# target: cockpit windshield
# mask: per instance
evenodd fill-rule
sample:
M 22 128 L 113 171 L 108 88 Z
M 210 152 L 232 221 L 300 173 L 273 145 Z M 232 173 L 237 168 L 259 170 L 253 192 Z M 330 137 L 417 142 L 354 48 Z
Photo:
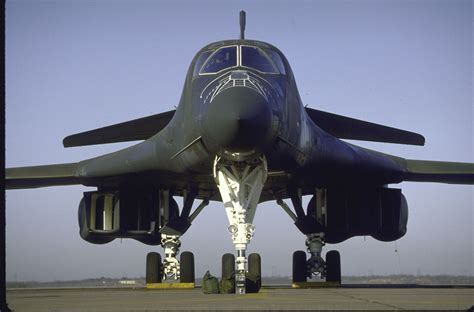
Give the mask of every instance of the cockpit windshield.
M 237 46 L 231 46 L 229 47 L 224 47 L 219 49 L 211 55 L 211 56 L 206 62 L 202 68 L 200 72 L 201 74 L 212 73 L 216 73 L 224 69 L 231 67 L 237 66 Z
M 269 49 L 266 49 L 265 52 L 267 52 L 267 53 L 277 67 L 280 73 L 284 75 L 286 74 L 286 73 L 283 62 L 281 58 L 278 53 L 273 50 Z
M 193 76 L 194 76 L 198 75 L 201 68 L 204 63 L 212 53 L 212 51 L 206 51 L 201 53 L 196 61 L 194 68 Z
M 271 60 L 264 51 L 258 48 L 249 46 L 241 46 L 241 65 L 245 67 L 249 67 L 265 73 L 279 73 L 276 67 Z
M 239 66 L 253 69 L 266 74 L 281 74 L 285 75 L 285 70 L 284 65 L 278 53 L 270 49 L 262 49 L 258 47 L 245 45 L 239 46 L 235 45 L 231 46 L 222 47 L 214 51 L 203 51 L 198 57 L 195 64 L 194 75 L 204 75 L 215 74 L 226 69 Z

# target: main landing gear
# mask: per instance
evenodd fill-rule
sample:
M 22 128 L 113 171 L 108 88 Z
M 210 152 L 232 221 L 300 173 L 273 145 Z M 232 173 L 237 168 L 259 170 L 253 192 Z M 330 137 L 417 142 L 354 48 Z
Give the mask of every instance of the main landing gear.
M 160 254 L 156 252 L 151 252 L 147 255 L 146 262 L 146 285 L 163 283 L 161 281 L 178 281 L 181 283 L 192 284 L 194 287 L 195 277 L 194 255 L 190 252 L 185 252 L 181 253 L 178 261 L 178 256 L 181 245 L 180 237 L 185 233 L 202 209 L 208 205 L 209 200 L 204 199 L 191 215 L 191 209 L 197 194 L 197 192 L 192 189 L 183 192 L 183 207 L 181 213 L 176 202 L 171 195 L 170 190 L 160 190 L 159 206 L 157 210 L 159 211 L 159 230 L 161 237 L 161 245 L 164 249 L 164 257 L 163 262 Z
M 327 252 L 325 261 L 321 256 L 322 242 L 321 240 L 314 244 L 319 247 L 311 248 L 308 244 L 308 238 L 306 242 L 310 255 L 308 259 L 305 252 L 301 250 L 293 252 L 292 274 L 293 278 L 292 279 L 293 283 L 303 283 L 307 282 L 307 279 L 319 276 L 321 279 L 325 279 L 328 282 L 340 284 L 341 282 L 341 276 L 340 255 L 338 251 L 334 250 Z M 307 236 L 317 235 L 319 234 L 311 234 Z
M 293 278 L 293 284 L 304 283 L 310 278 L 318 277 L 324 279 L 328 282 L 341 284 L 341 273 L 340 256 L 339 252 L 334 250 L 327 252 L 325 261 L 322 257 L 322 249 L 325 244 L 324 231 L 327 219 L 326 210 L 326 191 L 321 189 L 316 189 L 313 197 L 309 203 L 307 209 L 306 215 L 302 206 L 302 201 L 301 190 L 295 189 L 290 189 L 289 193 L 296 215 L 282 199 L 276 196 L 277 204 L 281 206 L 286 213 L 291 217 L 300 231 L 306 235 L 306 245 L 309 256 L 308 258 L 306 252 L 300 250 L 293 253 L 293 262 L 292 266 Z
M 147 254 L 146 263 L 146 283 L 151 284 L 162 283 L 163 280 L 172 279 L 177 280 L 181 283 L 195 283 L 195 276 L 194 255 L 190 252 L 185 252 L 181 253 L 179 261 L 173 261 L 173 272 L 167 271 L 166 264 L 166 260 L 162 263 L 160 254 L 156 252 L 151 252 Z
M 247 246 L 254 234 L 255 227 L 252 223 L 255 215 L 257 205 L 265 182 L 267 178 L 267 165 L 265 157 L 262 156 L 252 161 L 232 162 L 216 157 L 214 164 L 214 177 L 221 195 L 225 208 L 229 223 L 230 224 L 228 228 L 236 251 L 236 257 L 233 258 L 227 254 L 223 256 L 223 278 L 231 275 L 231 271 L 234 271 L 235 283 L 235 293 L 240 294 L 244 294 L 248 291 L 257 292 L 261 285 L 261 262 L 259 254 L 253 254 L 249 256 L 249 262 L 247 262 L 246 253 Z M 230 262 L 234 262 L 233 267 Z

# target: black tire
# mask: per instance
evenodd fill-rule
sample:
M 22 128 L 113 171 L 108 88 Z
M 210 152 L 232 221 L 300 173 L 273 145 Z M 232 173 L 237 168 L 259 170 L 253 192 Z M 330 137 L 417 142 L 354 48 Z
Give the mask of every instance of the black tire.
M 162 281 L 162 268 L 161 257 L 159 253 L 153 252 L 151 252 L 147 254 L 146 263 L 146 283 L 161 283 Z
M 195 281 L 195 268 L 194 257 L 193 253 L 189 252 L 183 252 L 180 256 L 180 282 L 183 283 L 194 283 Z
M 229 253 L 225 253 L 222 258 L 222 272 L 220 284 L 220 292 L 230 294 L 235 292 L 235 256 Z
M 306 258 L 306 254 L 305 252 L 300 250 L 301 251 L 295 251 L 293 254 L 292 273 L 293 283 L 302 282 L 306 282 L 307 280 L 307 269 Z
M 335 250 L 331 250 L 333 251 L 329 251 L 326 255 L 326 281 L 329 282 L 336 282 L 340 284 L 341 282 L 341 270 L 340 253 Z
M 234 275 L 235 271 L 235 257 L 232 253 L 227 253 L 223 255 L 222 260 L 222 273 L 221 277 L 226 279 L 230 278 Z
M 246 280 L 246 292 L 251 293 L 258 293 L 261 287 L 261 279 L 262 281 L 261 274 L 261 259 L 260 255 L 256 253 L 253 253 L 249 255 L 248 260 L 248 272 Z

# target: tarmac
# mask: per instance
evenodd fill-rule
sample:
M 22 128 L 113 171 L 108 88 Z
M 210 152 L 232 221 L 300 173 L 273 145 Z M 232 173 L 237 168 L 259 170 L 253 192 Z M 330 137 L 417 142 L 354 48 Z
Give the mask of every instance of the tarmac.
M 242 295 L 228 294 L 221 294 L 205 295 L 199 288 L 191 289 L 181 289 L 105 288 L 7 289 L 7 301 L 10 308 L 15 311 L 146 311 L 175 310 L 444 310 L 473 311 L 474 301 L 474 287 L 417 287 L 400 285 L 396 286 L 376 287 L 352 285 L 338 288 L 294 289 L 287 287 L 262 287 L 259 293 Z

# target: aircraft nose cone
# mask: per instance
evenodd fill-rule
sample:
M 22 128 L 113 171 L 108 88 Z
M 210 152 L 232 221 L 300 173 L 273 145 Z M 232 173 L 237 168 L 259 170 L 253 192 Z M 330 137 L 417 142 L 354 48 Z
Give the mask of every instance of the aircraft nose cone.
M 212 144 L 231 152 L 247 152 L 261 147 L 266 143 L 271 132 L 272 116 L 271 108 L 265 97 L 256 91 L 246 87 L 234 87 L 220 92 L 209 105 L 204 127 L 205 136 Z

